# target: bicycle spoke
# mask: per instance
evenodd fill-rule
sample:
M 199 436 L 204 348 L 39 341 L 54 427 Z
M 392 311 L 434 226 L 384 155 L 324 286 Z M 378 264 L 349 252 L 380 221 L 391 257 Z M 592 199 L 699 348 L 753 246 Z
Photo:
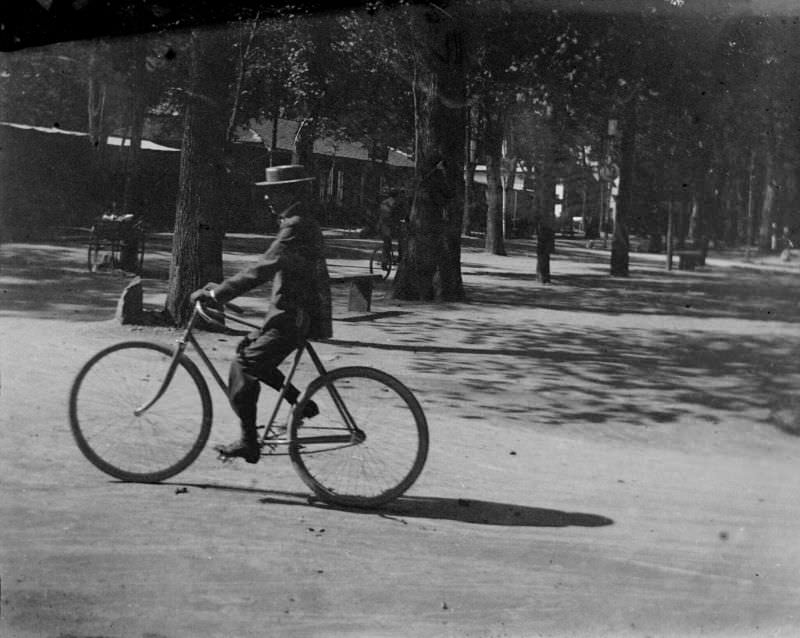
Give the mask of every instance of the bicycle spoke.
M 298 438 L 312 436 L 321 428 L 330 428 L 332 423 L 343 424 L 345 420 L 327 386 L 331 383 L 357 427 L 364 432 L 364 439 L 355 444 L 322 452 L 309 445 L 291 455 L 303 479 L 324 499 L 339 504 L 373 506 L 394 498 L 409 487 L 420 472 L 427 453 L 427 429 L 421 409 L 409 391 L 394 378 L 372 368 L 342 368 L 316 381 L 309 389 L 306 400 L 312 398 L 318 405 L 321 413 L 313 419 L 293 424 Z
M 181 362 L 168 388 L 151 408 L 137 417 L 134 411 L 155 396 L 161 385 L 173 353 L 162 345 L 131 342 L 111 347 L 95 356 L 78 375 L 71 394 L 70 411 L 72 429 L 80 448 L 90 461 L 103 471 L 124 480 L 158 481 L 177 473 L 196 458 L 206 441 L 210 427 L 210 400 L 205 383 L 196 368 L 187 362 Z

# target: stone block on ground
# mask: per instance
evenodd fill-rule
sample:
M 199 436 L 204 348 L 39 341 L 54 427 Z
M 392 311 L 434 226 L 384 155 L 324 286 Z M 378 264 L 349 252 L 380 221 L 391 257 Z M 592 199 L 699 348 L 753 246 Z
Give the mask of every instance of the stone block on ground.
M 141 277 L 135 277 L 124 289 L 118 301 L 115 314 L 115 318 L 123 325 L 140 323 L 143 315 L 143 291 Z

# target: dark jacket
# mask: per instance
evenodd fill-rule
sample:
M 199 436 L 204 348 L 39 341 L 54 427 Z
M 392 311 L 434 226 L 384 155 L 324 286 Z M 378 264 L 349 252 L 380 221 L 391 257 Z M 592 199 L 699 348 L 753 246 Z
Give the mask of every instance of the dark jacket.
M 537 255 L 544 256 L 548 256 L 554 252 L 555 248 L 555 231 L 548 225 L 540 225 L 538 229 L 537 238 Z
M 395 233 L 397 209 L 397 199 L 394 197 L 388 197 L 382 201 L 379 208 L 378 223 L 378 230 L 381 237 L 392 237 Z
M 332 337 L 331 298 L 327 267 L 324 256 L 324 245 L 320 227 L 313 218 L 299 214 L 282 219 L 278 235 L 256 264 L 230 277 L 214 288 L 215 297 L 221 302 L 227 302 L 270 280 L 273 282 L 270 305 L 265 318 L 265 324 L 284 315 L 296 316 L 299 310 L 306 311 L 311 321 L 309 338 L 323 339 Z

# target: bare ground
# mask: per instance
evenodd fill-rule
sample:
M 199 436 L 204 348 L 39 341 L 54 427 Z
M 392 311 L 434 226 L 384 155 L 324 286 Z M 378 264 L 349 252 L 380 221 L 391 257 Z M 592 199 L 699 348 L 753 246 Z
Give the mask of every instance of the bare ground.
M 371 316 L 346 312 L 344 287 L 335 292 L 335 339 L 318 347 L 327 365 L 375 365 L 399 377 L 417 392 L 431 426 L 431 453 L 421 478 L 404 498 L 378 512 L 348 511 L 313 503 L 285 457 L 266 459 L 258 466 L 221 466 L 209 448 L 186 472 L 164 485 L 121 484 L 100 473 L 81 456 L 68 431 L 67 398 L 72 378 L 89 355 L 116 340 L 146 338 L 168 343 L 176 336 L 170 329 L 120 326 L 112 319 L 115 303 L 128 278 L 118 273 L 87 273 L 82 243 L 12 244 L 0 247 L 0 400 L 0 637 L 141 638 L 304 636 L 796 636 L 800 628 L 800 478 L 797 409 L 800 271 L 794 263 L 743 263 L 721 254 L 700 272 L 666 272 L 661 258 L 634 254 L 629 279 L 607 277 L 607 254 L 560 242 L 550 287 L 535 282 L 531 244 L 512 242 L 509 258 L 491 257 L 468 245 L 463 254 L 467 303 L 425 305 L 394 302 L 377 289 Z M 145 302 L 154 308 L 163 302 L 168 243 L 156 240 L 146 259 Z M 331 238 L 332 270 L 352 272 L 364 266 L 369 241 Z M 233 437 L 236 429 L 223 395 L 216 389 L 212 444 Z M 235 269 L 264 241 L 240 236 L 227 242 L 227 268 Z M 202 336 L 223 369 L 235 342 L 226 336 Z M 255 295 L 242 300 L 255 313 L 263 302 Z

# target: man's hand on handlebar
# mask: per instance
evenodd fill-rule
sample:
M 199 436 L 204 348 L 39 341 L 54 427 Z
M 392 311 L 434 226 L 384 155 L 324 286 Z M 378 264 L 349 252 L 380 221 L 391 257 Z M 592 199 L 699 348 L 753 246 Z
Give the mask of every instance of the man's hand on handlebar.
M 193 305 L 199 301 L 204 305 L 216 306 L 221 308 L 221 304 L 215 298 L 213 291 L 216 284 L 210 283 L 204 287 L 193 292 L 190 296 L 190 301 Z
M 241 307 L 230 302 L 221 303 L 215 296 L 213 291 L 217 284 L 209 283 L 204 288 L 194 291 L 190 296 L 190 301 L 193 305 L 199 302 L 203 305 L 221 311 L 227 309 L 241 315 L 245 312 Z

